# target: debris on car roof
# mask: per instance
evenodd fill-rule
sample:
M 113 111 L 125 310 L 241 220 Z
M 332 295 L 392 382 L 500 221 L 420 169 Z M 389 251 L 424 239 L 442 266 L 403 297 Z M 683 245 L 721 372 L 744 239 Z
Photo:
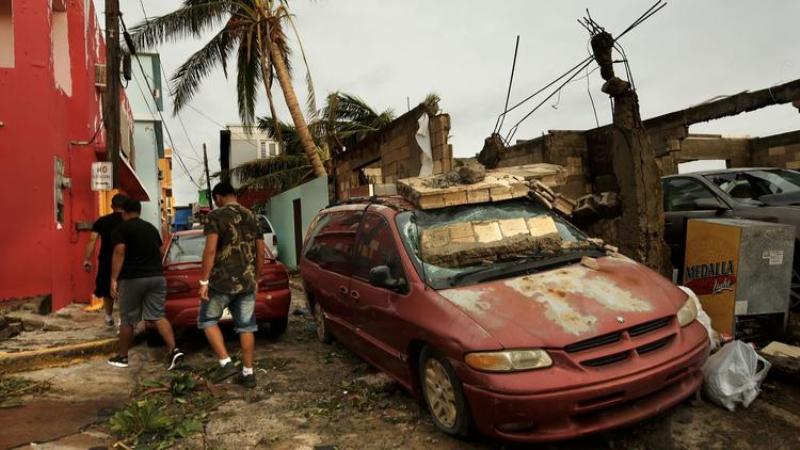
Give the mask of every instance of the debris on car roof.
M 404 179 L 398 181 L 398 190 L 401 195 L 421 209 L 434 209 L 452 206 L 502 201 L 531 195 L 550 208 L 559 207 L 563 214 L 570 215 L 575 202 L 554 192 L 552 188 L 562 183 L 565 178 L 565 168 L 551 164 L 533 164 L 487 171 L 481 165 L 471 164 L 460 167 L 457 171 L 429 176 Z

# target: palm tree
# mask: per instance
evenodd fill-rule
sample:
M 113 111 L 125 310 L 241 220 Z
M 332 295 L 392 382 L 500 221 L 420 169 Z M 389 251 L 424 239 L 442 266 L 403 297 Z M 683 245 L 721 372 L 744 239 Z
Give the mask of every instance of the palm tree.
M 294 126 L 281 121 L 275 121 L 271 116 L 258 118 L 258 127 L 280 142 L 285 153 L 274 158 L 255 160 L 231 169 L 229 174 L 237 179 L 243 190 L 261 190 L 280 192 L 303 182 L 311 173 L 311 166 L 304 152 L 299 134 Z M 346 145 L 352 145 L 370 133 L 379 130 L 395 119 L 392 109 L 388 109 L 379 113 L 358 97 L 338 91 L 327 95 L 325 107 L 311 116 L 318 118 L 308 125 L 316 145 L 326 152 L 338 153 L 344 149 Z
M 172 93 L 174 97 L 174 111 L 178 111 L 190 101 L 197 91 L 201 82 L 213 68 L 220 66 L 227 77 L 229 55 L 236 49 L 237 95 L 238 112 L 242 121 L 246 126 L 254 124 L 257 84 L 262 83 L 265 89 L 273 122 L 278 123 L 271 91 L 273 79 L 277 78 L 304 152 L 316 176 L 326 175 L 324 167 L 293 88 L 290 61 L 291 52 L 283 26 L 287 24 L 297 33 L 286 0 L 185 0 L 180 8 L 166 15 L 147 20 L 131 29 L 134 44 L 145 48 L 187 37 L 198 37 L 220 24 L 224 24 L 205 46 L 193 54 L 181 65 L 172 78 Z M 310 108 L 315 111 L 313 85 L 309 74 L 307 78 Z M 308 70 L 302 43 L 298 45 Z M 276 137 L 281 135 L 280 128 L 275 128 Z

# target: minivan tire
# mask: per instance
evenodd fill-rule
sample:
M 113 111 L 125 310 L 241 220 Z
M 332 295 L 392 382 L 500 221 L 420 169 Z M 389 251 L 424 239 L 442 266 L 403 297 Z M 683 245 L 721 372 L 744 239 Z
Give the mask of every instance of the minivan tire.
M 313 311 L 314 309 L 314 319 L 316 326 L 316 332 L 318 340 L 323 343 L 330 343 L 332 340 L 332 336 L 328 327 L 327 321 L 325 318 L 323 309 L 319 302 L 314 302 Z
M 418 365 L 420 386 L 425 403 L 435 425 L 443 432 L 461 438 L 467 438 L 470 434 L 471 415 L 463 393 L 461 383 L 450 362 L 444 357 L 430 347 L 426 346 L 421 351 Z M 454 418 L 446 419 L 440 419 L 442 408 L 452 408 L 450 415 L 454 414 Z M 437 414 L 434 410 L 435 407 L 441 411 Z M 443 406 L 442 402 L 451 403 Z

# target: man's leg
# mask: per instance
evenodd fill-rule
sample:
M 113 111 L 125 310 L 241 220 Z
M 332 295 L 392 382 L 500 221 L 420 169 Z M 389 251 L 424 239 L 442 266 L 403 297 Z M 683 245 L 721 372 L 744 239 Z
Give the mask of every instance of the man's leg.
M 172 352 L 176 347 L 176 345 L 173 330 L 171 325 L 167 319 L 163 318 L 150 322 L 154 324 L 165 343 L 167 347 L 168 352 Z
M 239 333 L 242 353 L 242 372 L 239 379 L 239 383 L 246 387 L 251 388 L 255 387 L 255 379 L 253 367 L 254 359 L 254 334 L 257 329 L 257 325 L 255 315 L 255 293 L 239 294 L 231 302 L 230 309 L 234 319 L 236 327 L 236 331 Z
M 254 333 L 250 332 L 239 333 L 242 353 L 242 364 L 244 368 L 248 368 L 252 369 L 254 360 Z
M 118 351 L 118 355 L 127 358 L 129 349 L 131 345 L 133 339 L 134 329 L 134 325 L 125 324 L 121 324 L 120 329 L 119 336 Z
M 103 305 L 106 316 L 112 316 L 113 312 L 114 302 L 113 298 L 110 295 L 108 296 L 103 297 Z
M 224 342 L 224 338 L 221 331 L 218 326 L 215 324 L 203 329 L 205 335 L 212 349 L 219 360 L 226 360 L 229 356 Z

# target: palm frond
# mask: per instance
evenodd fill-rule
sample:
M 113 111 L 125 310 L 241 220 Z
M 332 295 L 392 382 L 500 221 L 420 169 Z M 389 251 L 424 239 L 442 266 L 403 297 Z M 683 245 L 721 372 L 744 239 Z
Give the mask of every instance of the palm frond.
M 217 64 L 221 65 L 227 78 L 227 59 L 230 53 L 239 41 L 239 37 L 235 30 L 229 28 L 233 26 L 230 22 L 202 48 L 189 57 L 177 70 L 172 78 L 173 111 L 176 113 L 190 101 L 199 87 L 201 82 Z
M 285 122 L 279 120 L 277 124 L 283 138 L 282 147 L 284 153 L 288 155 L 303 155 L 303 147 L 298 134 L 294 126 Z M 270 137 L 275 138 L 275 124 L 270 116 L 258 117 L 258 128 L 261 130 L 266 132 Z
M 242 185 L 241 190 L 266 190 L 279 192 L 295 186 L 304 180 L 311 169 L 311 165 L 305 155 L 280 155 L 272 158 L 255 160 L 234 168 L 230 170 L 230 174 Z
M 166 42 L 174 42 L 185 37 L 199 37 L 205 31 L 211 28 L 226 18 L 235 7 L 236 2 L 229 0 L 184 0 L 183 6 L 172 12 L 158 17 L 146 19 L 130 29 L 131 36 L 136 47 L 144 49 L 153 47 Z
M 254 41 L 254 32 L 253 27 L 251 27 L 242 38 L 239 44 L 237 63 L 237 100 L 239 116 L 246 128 L 253 125 L 255 114 L 255 104 L 257 97 L 257 85 L 262 79 L 257 45 Z

